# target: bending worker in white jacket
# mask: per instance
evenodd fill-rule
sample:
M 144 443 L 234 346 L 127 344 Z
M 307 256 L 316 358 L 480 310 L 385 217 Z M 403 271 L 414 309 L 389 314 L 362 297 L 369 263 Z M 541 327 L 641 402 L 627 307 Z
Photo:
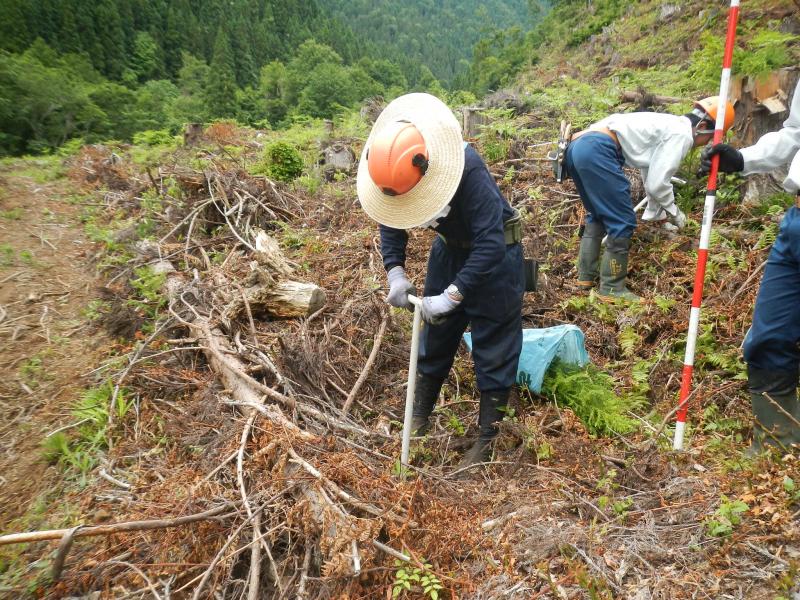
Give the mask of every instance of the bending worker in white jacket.
M 795 90 L 789 117 L 780 131 L 764 134 L 755 145 L 738 150 L 727 144 L 718 144 L 705 150 L 701 159 L 701 170 L 710 171 L 711 156 L 718 154 L 720 158 L 719 170 L 726 173 L 739 172 L 745 175 L 767 172 L 789 163 L 789 173 L 783 184 L 786 191 L 798 195 L 795 204 L 786 213 L 781 223 L 779 234 L 769 254 L 755 305 L 752 325 L 744 341 L 744 356 L 748 366 L 748 379 L 754 416 L 753 439 L 749 454 L 759 453 L 767 444 L 785 451 L 793 444 L 800 444 L 800 405 L 797 398 L 798 372 L 800 363 L 800 227 L 800 82 Z
M 620 298 L 630 300 L 639 299 L 626 288 L 628 257 L 632 234 L 637 224 L 630 196 L 630 184 L 623 171 L 623 165 L 639 168 L 649 202 L 643 220 L 668 219 L 680 229 L 685 225 L 686 218 L 675 202 L 671 180 L 683 159 L 693 146 L 702 146 L 711 140 L 717 111 L 717 97 L 711 97 L 695 103 L 693 111 L 683 116 L 645 112 L 612 115 L 573 135 L 565 156 L 565 166 L 568 174 L 574 180 L 587 214 L 580 244 L 578 263 L 578 286 L 585 289 L 593 288 L 599 279 L 599 294 L 602 299 Z M 729 104 L 726 111 L 725 130 L 733 124 L 734 108 Z M 605 251 L 600 261 L 601 241 L 608 234 Z

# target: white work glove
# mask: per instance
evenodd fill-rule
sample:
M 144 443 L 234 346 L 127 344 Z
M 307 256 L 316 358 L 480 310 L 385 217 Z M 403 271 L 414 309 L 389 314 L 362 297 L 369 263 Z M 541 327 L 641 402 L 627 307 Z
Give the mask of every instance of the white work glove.
M 655 211 L 648 204 L 648 208 L 642 216 L 642 220 L 651 222 L 667 220 L 667 222 L 673 226 L 675 230 L 680 230 L 684 228 L 687 220 L 686 216 L 674 202 L 669 208 L 658 207 Z M 670 228 L 665 227 L 665 229 L 674 229 Z
M 654 201 L 648 197 L 645 209 L 642 215 L 642 221 L 647 221 L 647 222 L 664 220 L 667 216 L 662 206 L 658 202 Z
M 406 275 L 404 268 L 398 265 L 388 271 L 387 276 L 390 288 L 387 298 L 388 303 L 392 306 L 399 308 L 404 308 L 413 311 L 414 308 L 408 298 L 409 294 L 417 295 L 415 287 L 409 280 Z
M 429 324 L 436 325 L 440 324 L 445 321 L 446 316 L 453 312 L 457 308 L 461 302 L 460 300 L 455 300 L 449 295 L 447 291 L 435 296 L 423 297 L 421 310 L 422 314 L 422 319 Z
M 685 227 L 687 219 L 686 215 L 676 205 L 669 208 L 674 208 L 674 214 L 667 208 L 668 220 L 670 224 L 674 225 L 678 230 L 682 230 Z

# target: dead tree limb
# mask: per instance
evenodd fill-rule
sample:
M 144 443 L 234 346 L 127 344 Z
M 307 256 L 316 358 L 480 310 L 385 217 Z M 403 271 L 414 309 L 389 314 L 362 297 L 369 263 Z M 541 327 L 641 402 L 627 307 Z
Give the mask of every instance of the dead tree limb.
M 623 102 L 642 103 L 645 99 L 649 105 L 656 104 L 673 104 L 683 102 L 685 99 L 674 97 L 653 95 L 649 94 L 643 94 L 637 91 L 626 91 L 621 93 L 621 101 Z
M 230 504 L 225 504 L 204 512 L 168 519 L 162 519 L 138 521 L 130 521 L 107 525 L 86 526 L 74 531 L 73 538 L 105 535 L 110 535 L 123 532 L 159 529 L 176 527 L 200 521 L 213 519 L 231 508 Z M 5 535 L 0 537 L 0 546 L 19 543 L 29 543 L 41 541 L 62 539 L 66 535 L 70 535 L 74 528 L 66 529 L 46 530 Z
M 360 390 L 368 375 L 377 357 L 388 322 L 389 317 L 385 316 L 380 324 L 379 329 L 375 337 L 371 352 L 359 377 L 348 395 L 342 410 L 344 414 L 348 413 L 356 396 Z

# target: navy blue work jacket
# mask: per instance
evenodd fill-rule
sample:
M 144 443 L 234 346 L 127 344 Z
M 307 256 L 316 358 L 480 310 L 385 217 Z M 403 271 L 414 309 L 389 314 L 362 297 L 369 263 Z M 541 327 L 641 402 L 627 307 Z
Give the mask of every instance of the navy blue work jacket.
M 449 240 L 468 243 L 472 246 L 468 249 L 454 251 L 470 253 L 467 260 L 453 282 L 464 296 L 469 296 L 471 292 L 486 283 L 492 272 L 504 259 L 506 248 L 503 223 L 515 214 L 503 196 L 480 156 L 471 146 L 466 146 L 464 172 L 459 186 L 450 204 L 450 212 L 432 228 Z M 405 266 L 408 237 L 406 230 L 391 228 L 380 224 L 381 248 L 384 265 L 387 271 L 397 265 Z

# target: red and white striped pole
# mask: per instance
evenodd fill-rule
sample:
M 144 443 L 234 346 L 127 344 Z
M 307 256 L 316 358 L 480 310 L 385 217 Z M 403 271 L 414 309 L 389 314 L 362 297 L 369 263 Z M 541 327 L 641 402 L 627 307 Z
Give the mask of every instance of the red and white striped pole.
M 682 450 L 688 409 L 688 400 L 691 390 L 695 351 L 699 325 L 705 274 L 716 194 L 719 159 L 719 155 L 715 155 L 712 159 L 704 207 L 697 265 L 682 376 L 682 381 L 673 446 L 674 450 Z M 731 0 L 728 17 L 728 23 L 715 128 L 713 139 L 715 145 L 723 140 L 725 116 L 729 90 L 736 29 L 739 10 L 739 0 Z

